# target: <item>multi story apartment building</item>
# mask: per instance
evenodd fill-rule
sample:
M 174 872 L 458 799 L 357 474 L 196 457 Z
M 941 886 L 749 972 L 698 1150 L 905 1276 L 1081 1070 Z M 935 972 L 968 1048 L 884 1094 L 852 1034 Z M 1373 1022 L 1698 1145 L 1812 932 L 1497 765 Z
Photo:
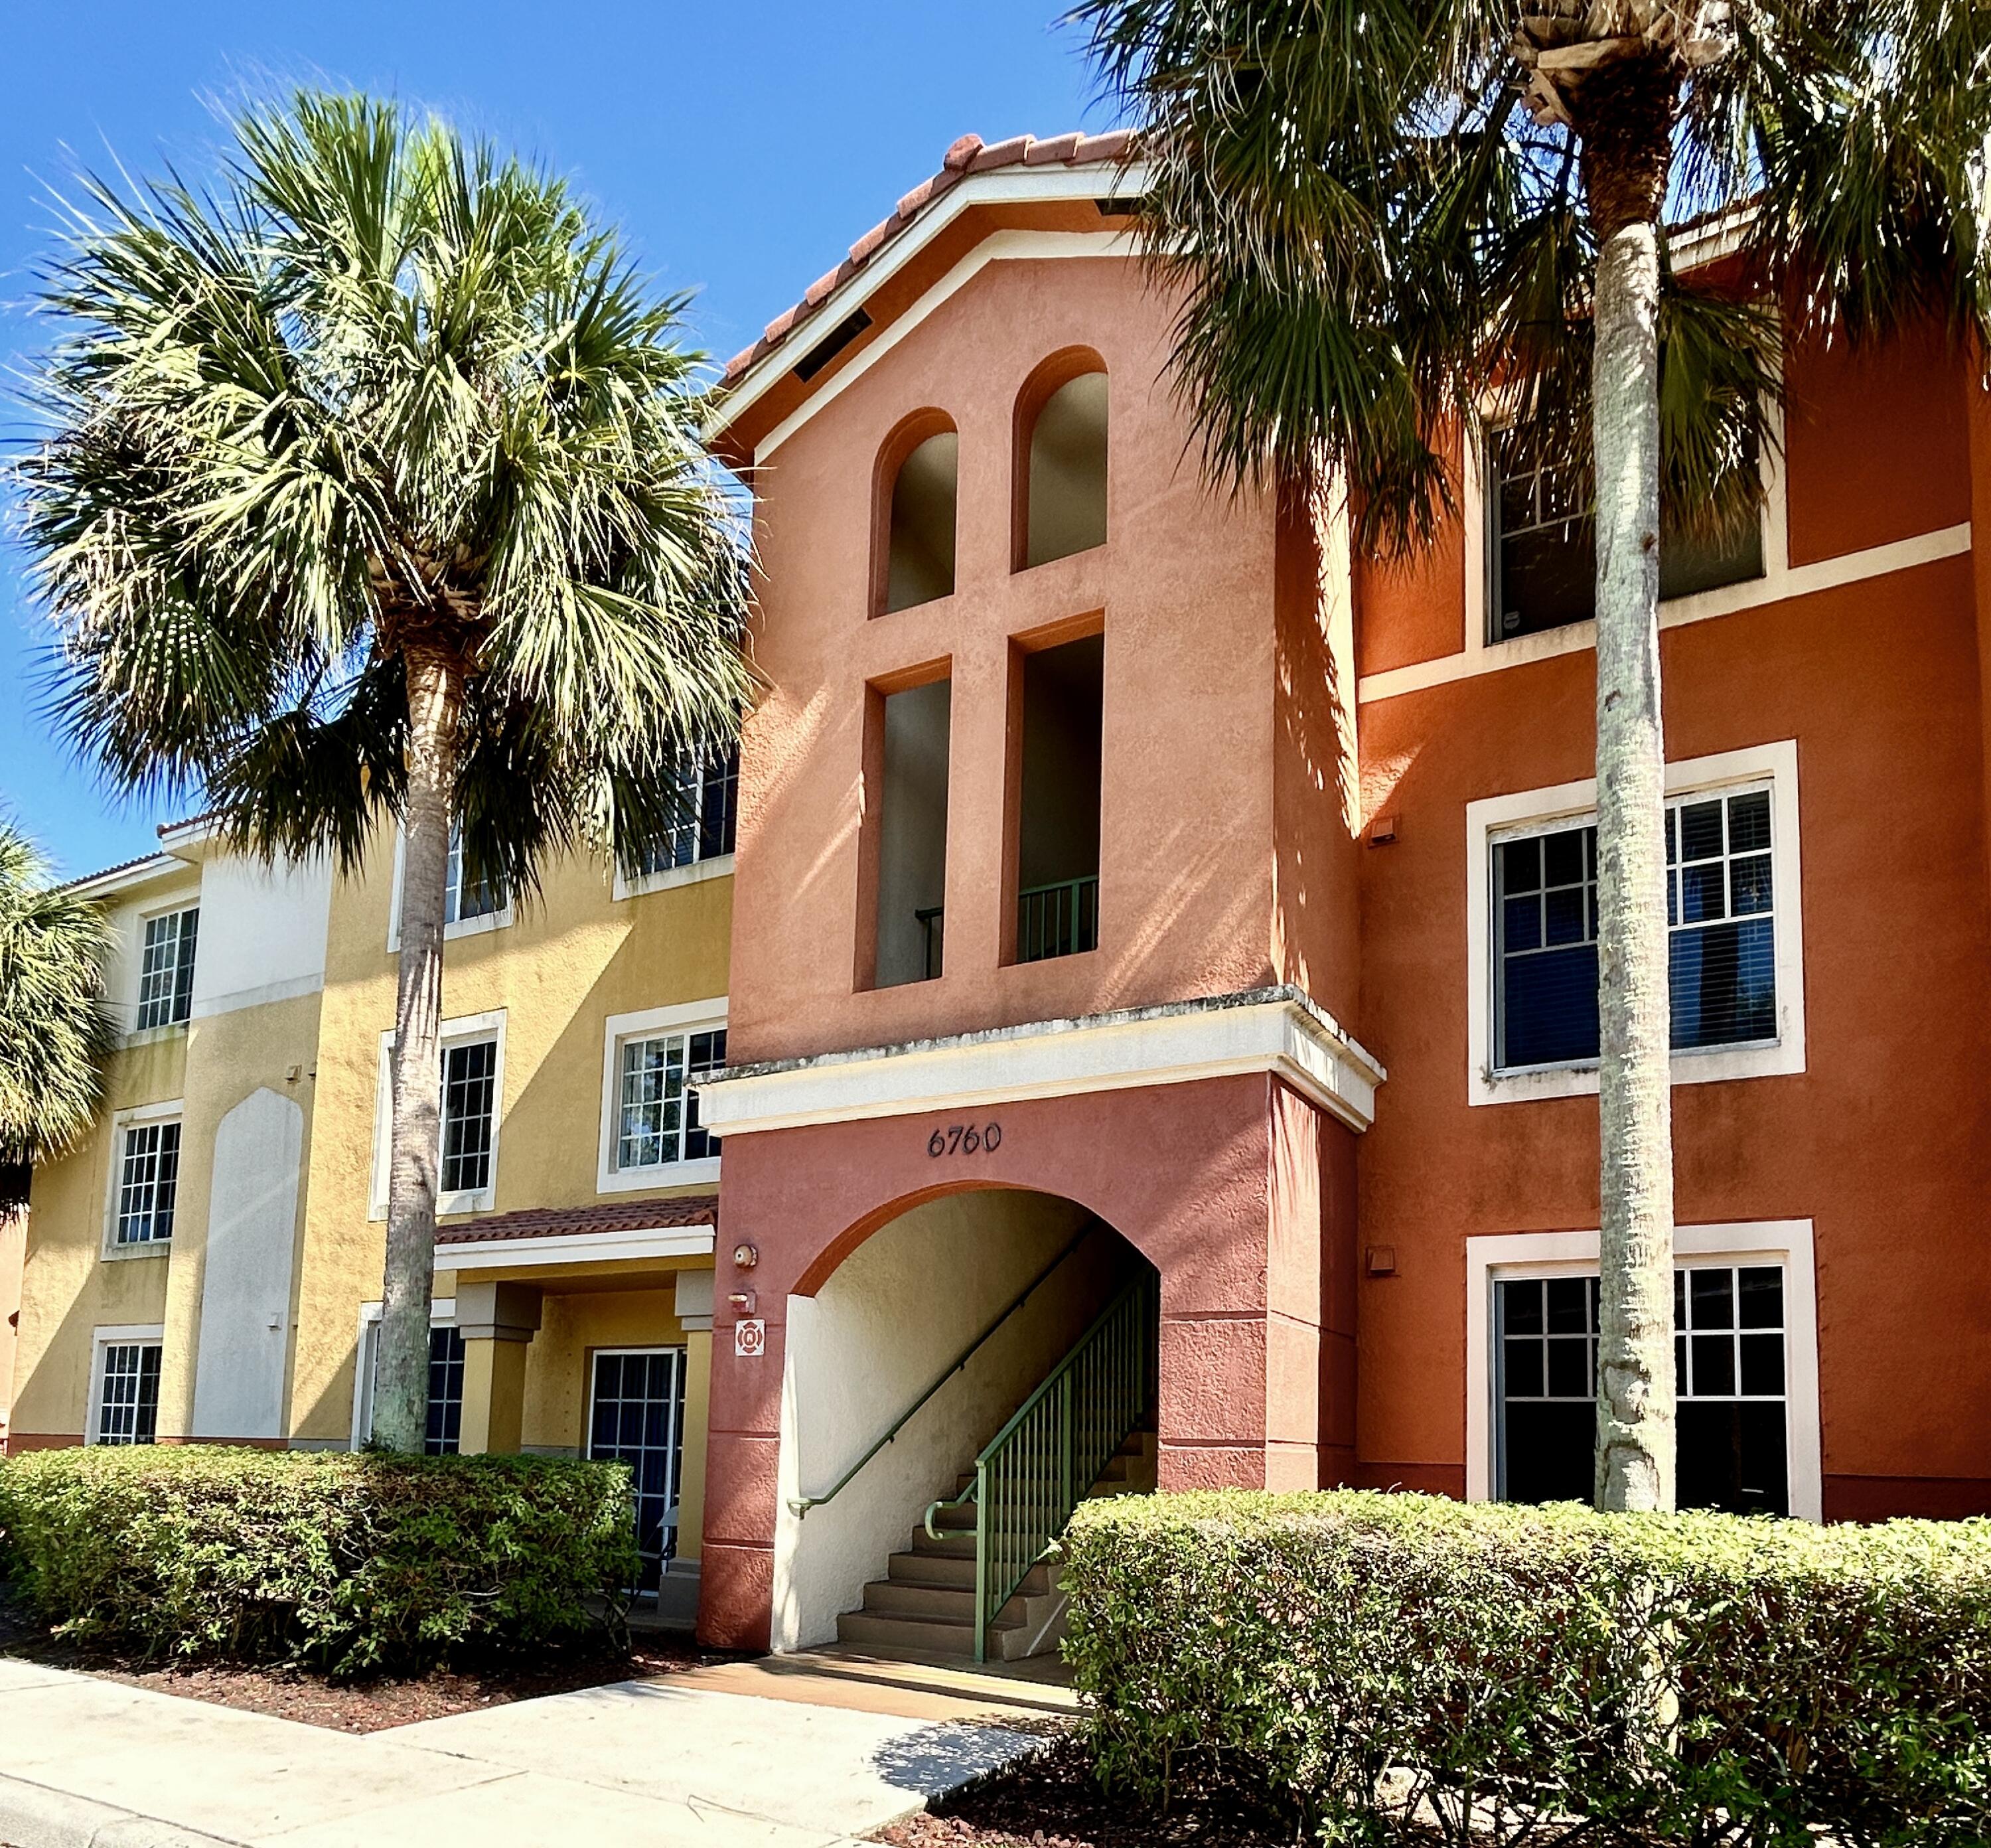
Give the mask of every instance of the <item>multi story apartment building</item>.
M 431 1415 L 436 1448 L 591 1451 L 633 1463 L 648 1576 L 716 1643 L 1036 1649 L 1057 1632 L 1041 1542 L 1089 1486 L 1360 1485 L 1520 1499 L 1587 1494 L 1597 1317 L 1594 726 L 1584 496 L 1477 434 L 1460 450 L 1463 516 L 1428 557 L 1390 568 L 1355 556 L 1339 509 L 1207 485 L 1169 371 L 1172 305 L 1132 256 L 1120 137 L 983 145 L 971 137 L 732 366 L 714 441 L 757 491 L 764 700 L 686 836 L 634 886 L 577 861 L 529 907 L 458 881 L 445 961 L 444 1170 Z M 1991 984 L 1991 412 L 1974 371 L 1933 332 L 1870 355 L 1794 349 L 1786 410 L 1765 430 L 1765 513 L 1744 541 L 1669 555 L 1661 614 L 1668 740 L 1683 1494 L 1700 1504 L 1830 1520 L 1990 1509 L 1986 984 Z M 383 1053 L 395 972 L 393 842 L 356 879 L 243 867 L 192 829 L 90 886 L 118 909 L 132 1027 L 98 1139 L 35 1177 L 12 1441 L 363 1441 L 383 1238 Z M 1717 232 L 1676 260 L 1719 260 Z

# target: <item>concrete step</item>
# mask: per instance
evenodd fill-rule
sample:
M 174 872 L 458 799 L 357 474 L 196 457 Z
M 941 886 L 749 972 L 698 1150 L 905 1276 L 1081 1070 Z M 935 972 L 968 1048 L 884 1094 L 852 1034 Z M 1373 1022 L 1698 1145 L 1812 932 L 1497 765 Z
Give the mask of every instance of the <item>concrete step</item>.
M 974 1612 L 973 1589 L 887 1580 L 873 1581 L 865 1588 L 862 1610 L 869 1614 L 915 1619 L 972 1623 Z M 1013 1595 L 998 1615 L 999 1624 L 1022 1625 L 1032 1631 L 1041 1629 L 1056 1612 L 1062 1601 L 1061 1594 L 1048 1592 L 1039 1596 Z
M 972 1622 L 901 1618 L 860 1611 L 841 1615 L 838 1625 L 839 1642 L 887 1653 L 917 1650 L 973 1659 L 974 1635 Z M 986 1638 L 988 1656 L 1002 1662 L 1019 1659 L 1028 1652 L 1029 1632 L 1021 1625 L 999 1623 L 989 1627 Z
M 896 1582 L 964 1588 L 971 1593 L 975 1582 L 975 1561 L 972 1547 L 965 1555 L 914 1552 L 893 1554 L 888 1561 L 888 1577 Z M 1054 1590 L 1050 1564 L 1042 1563 L 1033 1568 L 1019 1590 L 1026 1595 L 1043 1595 Z
M 972 1563 L 976 1553 L 973 1531 L 946 1531 L 940 1539 L 934 1539 L 921 1525 L 913 1530 L 911 1550 L 924 1557 L 944 1556 L 957 1559 L 965 1558 Z

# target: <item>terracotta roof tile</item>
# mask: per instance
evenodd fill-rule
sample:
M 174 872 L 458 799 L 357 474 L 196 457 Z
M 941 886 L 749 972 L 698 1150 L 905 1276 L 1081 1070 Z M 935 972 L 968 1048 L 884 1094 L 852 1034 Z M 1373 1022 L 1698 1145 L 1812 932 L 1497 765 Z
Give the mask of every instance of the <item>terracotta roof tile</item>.
M 703 1194 L 666 1199 L 618 1202 L 573 1208 L 536 1208 L 487 1216 L 437 1227 L 438 1247 L 515 1240 L 717 1225 L 718 1201 L 716 1195 Z
M 962 135 L 948 148 L 939 170 L 900 198 L 894 213 L 849 247 L 848 260 L 812 284 L 802 301 L 768 323 L 760 340 L 732 358 L 725 368 L 724 383 L 733 383 L 819 310 L 825 301 L 934 201 L 967 176 L 1010 166 L 1086 165 L 1118 162 L 1125 158 L 1133 144 L 1132 131 L 1120 130 L 1089 137 L 1074 132 L 1042 140 L 1025 134 L 990 145 L 973 134 Z

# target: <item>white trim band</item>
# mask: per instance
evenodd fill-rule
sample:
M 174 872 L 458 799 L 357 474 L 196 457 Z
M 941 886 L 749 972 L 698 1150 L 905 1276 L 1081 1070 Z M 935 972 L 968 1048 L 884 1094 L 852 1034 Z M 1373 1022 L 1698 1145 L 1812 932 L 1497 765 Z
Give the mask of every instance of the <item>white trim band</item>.
M 1358 1132 L 1373 1120 L 1376 1089 L 1387 1075 L 1382 1066 L 1327 1016 L 1292 989 L 1269 989 L 1179 1006 L 1028 1025 L 896 1047 L 867 1049 L 763 1068 L 747 1067 L 700 1085 L 702 1121 L 722 1136 L 1051 1097 L 1195 1081 L 1218 1077 L 1268 1072 Z
M 437 1244 L 435 1268 L 437 1273 L 562 1264 L 578 1261 L 654 1259 L 713 1254 L 716 1228 L 712 1223 L 679 1227 L 641 1229 Z

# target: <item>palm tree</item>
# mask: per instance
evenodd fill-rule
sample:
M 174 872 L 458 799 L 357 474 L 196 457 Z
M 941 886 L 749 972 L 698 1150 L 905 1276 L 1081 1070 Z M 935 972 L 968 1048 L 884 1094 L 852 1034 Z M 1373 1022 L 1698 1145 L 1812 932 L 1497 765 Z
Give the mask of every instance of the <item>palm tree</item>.
M 1141 124 L 1147 249 L 1183 296 L 1175 359 L 1214 475 L 1347 492 L 1363 544 L 1387 552 L 1419 546 L 1456 504 L 1452 446 L 1492 410 L 1501 443 L 1595 486 L 1602 1278 L 1596 1493 L 1607 1509 L 1673 1505 L 1673 1210 L 1658 596 L 1662 536 L 1715 536 L 1754 514 L 1760 407 L 1780 389 L 1780 332 L 1867 341 L 1919 315 L 1979 339 L 1991 325 L 1985 157 L 1991 125 L 1991 9 L 1972 0 L 1082 0 L 1075 13 L 1107 82 Z M 1712 220 L 1735 252 L 1722 289 L 1671 269 L 1667 224 Z
M 529 896 L 548 856 L 581 842 L 608 842 L 628 865 L 670 824 L 680 756 L 717 751 L 735 733 L 749 683 L 742 650 L 744 573 L 736 516 L 700 448 L 700 356 L 681 346 L 682 298 L 657 298 L 560 180 L 384 100 L 305 92 L 238 117 L 230 156 L 205 190 L 168 175 L 135 192 L 83 176 L 42 296 L 60 332 L 33 389 L 49 429 L 19 471 L 25 533 L 61 642 L 56 706 L 66 733 L 126 788 L 198 788 L 226 839 L 266 856 L 328 853 L 352 870 L 376 827 L 398 822 L 403 848 L 399 978 L 392 1063 L 392 1149 L 376 1436 L 392 1449 L 421 1448 L 439 1148 L 440 977 L 452 825 L 469 873 Z
M 110 926 L 101 907 L 49 881 L 47 862 L 30 839 L 12 822 L 0 819 L 0 1169 L 17 1172 L 37 1160 L 63 1153 L 90 1128 L 100 1095 L 103 1068 L 117 1038 L 115 1024 L 104 1001 L 104 973 L 111 946 Z M 9 1205 L 19 1189 L 11 1178 L 0 1193 Z

